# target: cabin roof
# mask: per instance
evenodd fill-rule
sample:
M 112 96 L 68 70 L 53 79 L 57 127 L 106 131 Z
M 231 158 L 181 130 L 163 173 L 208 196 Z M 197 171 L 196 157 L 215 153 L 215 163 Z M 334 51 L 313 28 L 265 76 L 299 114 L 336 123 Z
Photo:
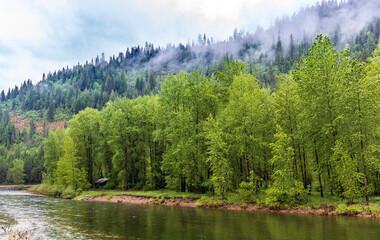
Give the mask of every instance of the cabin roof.
M 102 178 L 98 179 L 95 183 L 95 184 L 99 184 L 107 182 L 109 179 L 107 178 Z

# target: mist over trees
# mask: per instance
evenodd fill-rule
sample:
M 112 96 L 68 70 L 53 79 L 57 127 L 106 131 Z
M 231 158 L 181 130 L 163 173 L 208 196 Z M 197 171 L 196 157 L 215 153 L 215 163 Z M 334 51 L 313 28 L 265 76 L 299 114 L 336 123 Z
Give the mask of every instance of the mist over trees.
M 227 60 L 232 57 L 248 63 L 248 73 L 257 72 L 257 79 L 267 86 L 272 87 L 276 85 L 276 75 L 280 73 L 288 73 L 293 67 L 295 61 L 299 61 L 301 57 L 307 55 L 310 47 L 315 36 L 322 33 L 329 36 L 339 51 L 349 46 L 352 55 L 361 61 L 365 61 L 371 54 L 375 48 L 380 34 L 380 22 L 377 13 L 380 8 L 378 1 L 373 0 L 367 1 L 352 0 L 348 1 L 323 1 L 312 6 L 304 8 L 290 17 L 285 17 L 276 20 L 272 26 L 265 30 L 259 27 L 254 33 L 235 30 L 229 39 L 222 41 L 216 41 L 204 34 L 199 36 L 196 42 L 175 45 L 169 44 L 165 47 L 155 46 L 147 42 L 142 46 L 130 47 L 125 51 L 107 58 L 103 54 L 83 64 L 79 64 L 70 68 L 66 67 L 43 75 L 41 81 L 34 85 L 31 80 L 24 81 L 21 85 L 0 93 L 0 100 L 6 110 L 16 110 L 20 113 L 28 111 L 36 111 L 37 118 L 52 121 L 57 119 L 68 118 L 87 107 L 102 109 L 109 100 L 114 100 L 119 97 L 126 97 L 131 99 L 151 93 L 157 93 L 166 76 L 171 73 L 176 74 L 182 70 L 189 71 L 197 69 L 207 76 L 211 76 L 217 70 L 221 68 L 223 60 Z

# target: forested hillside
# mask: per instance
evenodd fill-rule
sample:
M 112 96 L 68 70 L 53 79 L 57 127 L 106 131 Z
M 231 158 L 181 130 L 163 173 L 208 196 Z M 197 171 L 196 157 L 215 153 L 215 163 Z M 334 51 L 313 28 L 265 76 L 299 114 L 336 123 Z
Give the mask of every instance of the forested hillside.
M 349 47 L 352 55 L 361 61 L 365 61 L 371 54 L 375 48 L 380 34 L 380 21 L 377 14 L 380 7 L 377 1 L 350 0 L 346 2 L 328 1 L 302 9 L 291 17 L 284 17 L 276 21 L 274 25 L 266 30 L 259 28 L 253 33 L 235 30 L 232 36 L 227 40 L 217 42 L 205 35 L 200 35 L 197 42 L 175 45 L 169 44 L 165 47 L 156 47 L 147 42 L 142 46 L 132 47 L 107 59 L 103 54 L 84 63 L 43 74 L 39 82 L 33 85 L 31 80 L 24 81 L 21 85 L 0 93 L 0 99 L 4 110 L 15 110 L 19 114 L 26 115 L 33 120 L 46 120 L 50 121 L 69 118 L 87 107 L 102 109 L 109 100 L 114 100 L 119 97 L 126 97 L 131 99 L 151 93 L 158 93 L 161 85 L 167 75 L 171 73 L 177 73 L 182 70 L 189 71 L 197 69 L 207 76 L 211 76 L 215 69 L 219 69 L 223 60 L 233 57 L 247 63 L 248 73 L 256 72 L 258 80 L 265 85 L 273 88 L 276 84 L 276 74 L 281 73 L 288 73 L 292 68 L 295 61 L 299 61 L 302 56 L 306 55 L 316 35 L 322 33 L 330 36 L 332 41 L 339 50 Z
M 236 30 L 227 41 L 216 42 L 205 35 L 200 35 L 197 42 L 159 47 L 148 44 L 131 48 L 107 59 L 103 54 L 82 64 L 43 74 L 41 81 L 35 84 L 28 80 L 12 89 L 0 92 L 0 183 L 38 183 L 42 181 L 53 186 L 57 192 L 76 192 L 93 187 L 94 180 L 102 177 L 110 178 L 107 188 L 142 189 L 156 189 L 165 188 L 194 192 L 214 192 L 223 195 L 230 191 L 247 188 L 258 192 L 266 190 L 271 204 L 299 197 L 311 190 L 317 190 L 323 195 L 325 191 L 350 199 L 356 196 L 368 196 L 380 192 L 377 152 L 378 89 L 379 51 L 377 44 L 380 33 L 380 18 L 376 18 L 375 10 L 380 8 L 376 1 L 351 0 L 339 4 L 335 1 L 324 2 L 301 10 L 290 18 L 280 19 L 266 31 L 260 28 L 253 34 Z M 372 9 L 354 28 L 351 21 L 341 23 L 342 18 L 356 14 L 354 19 L 362 16 L 364 7 Z M 307 31 L 304 19 L 317 19 L 317 24 Z M 320 32 L 327 34 L 330 38 L 314 37 Z
M 378 158 L 379 100 L 380 44 L 368 62 L 361 62 L 349 55 L 349 49 L 337 53 L 329 38 L 319 35 L 310 49 L 307 57 L 303 57 L 290 74 L 280 75 L 277 87 L 273 90 L 263 87 L 254 75 L 247 72 L 246 64 L 238 61 L 225 61 L 222 69 L 217 71 L 215 76 L 208 77 L 197 71 L 167 76 L 159 94 L 132 99 L 121 98 L 109 103 L 100 111 L 88 108 L 74 116 L 68 123 L 68 128 L 51 133 L 44 143 L 46 175 L 45 183 L 54 186 L 54 193 L 68 195 L 93 186 L 95 179 L 103 177 L 110 178 L 107 188 L 140 189 L 156 189 L 167 188 L 179 191 L 202 192 L 214 192 L 223 196 L 230 191 L 248 191 L 251 198 L 255 192 L 266 191 L 266 204 L 270 206 L 297 201 L 311 191 L 319 191 L 322 197 L 326 191 L 352 202 L 355 197 L 367 197 L 380 192 L 380 162 Z
M 51 121 L 68 118 L 88 107 L 102 109 L 109 100 L 114 100 L 119 97 L 126 97 L 131 99 L 151 93 L 157 93 L 165 77 L 171 73 L 177 73 L 182 70 L 189 71 L 197 69 L 207 76 L 211 76 L 216 69 L 220 69 L 223 60 L 231 58 L 238 59 L 247 63 L 248 73 L 256 72 L 258 80 L 265 85 L 273 88 L 276 84 L 276 75 L 280 73 L 288 73 L 292 68 L 295 61 L 299 61 L 302 56 L 306 55 L 316 35 L 322 33 L 330 36 L 337 49 L 341 50 L 347 47 L 351 48 L 351 54 L 361 61 L 365 61 L 371 54 L 375 48 L 380 34 L 380 22 L 377 13 L 380 8 L 378 1 L 351 0 L 346 2 L 324 1 L 313 6 L 302 9 L 291 17 L 286 17 L 276 20 L 275 24 L 266 30 L 259 28 L 253 33 L 235 30 L 233 34 L 227 41 L 216 41 L 205 35 L 200 35 L 197 42 L 175 45 L 169 44 L 165 47 L 156 47 L 147 42 L 142 46 L 131 47 L 107 59 L 103 54 L 84 63 L 72 67 L 68 66 L 42 75 L 41 80 L 35 84 L 29 79 L 20 85 L 0 93 L 0 100 L 5 110 L 16 110 L 17 114 L 27 115 L 34 120 L 46 120 Z

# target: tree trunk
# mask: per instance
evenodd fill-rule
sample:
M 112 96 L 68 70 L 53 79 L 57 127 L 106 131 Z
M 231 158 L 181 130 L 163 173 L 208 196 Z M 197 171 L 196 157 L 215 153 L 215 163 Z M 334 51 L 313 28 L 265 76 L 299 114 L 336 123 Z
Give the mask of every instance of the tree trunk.
M 368 190 L 368 186 L 367 173 L 367 169 L 365 161 L 364 146 L 363 138 L 362 125 L 362 121 L 361 108 L 360 95 L 358 91 L 358 108 L 360 124 L 360 130 L 359 128 L 361 151 L 362 158 L 363 172 L 363 177 L 365 188 L 366 200 L 367 206 L 369 201 Z
M 318 178 L 320 187 L 321 195 L 322 199 L 324 196 L 323 191 L 323 187 L 321 179 L 321 176 L 319 170 L 318 171 Z M 315 154 L 316 162 L 319 169 L 319 162 L 317 150 L 316 145 L 316 143 L 314 139 Z
M 180 179 L 181 177 L 181 192 L 185 192 L 186 190 L 186 182 L 185 177 L 183 177 L 182 173 Z
M 361 152 L 362 157 L 363 173 L 364 182 L 365 188 L 366 200 L 367 205 L 369 201 L 368 188 L 367 173 L 367 169 L 365 161 L 364 150 L 364 144 L 362 138 L 361 141 L 361 148 L 362 154 Z M 362 135 L 361 129 L 360 131 L 360 135 Z
M 307 188 L 307 173 L 306 158 L 306 153 L 304 147 L 303 148 L 303 156 L 304 166 L 305 182 Z M 311 192 L 311 189 L 310 190 Z
M 128 190 L 128 156 L 127 152 L 128 152 L 127 148 L 124 148 L 124 167 L 125 175 L 124 186 L 124 190 Z

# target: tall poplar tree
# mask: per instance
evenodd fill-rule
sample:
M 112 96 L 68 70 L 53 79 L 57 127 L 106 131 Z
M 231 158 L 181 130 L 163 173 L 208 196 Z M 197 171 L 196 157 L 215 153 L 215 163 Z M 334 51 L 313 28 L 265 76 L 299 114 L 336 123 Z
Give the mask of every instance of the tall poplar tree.
M 310 49 L 307 57 L 302 58 L 294 73 L 294 77 L 299 87 L 300 98 L 302 106 L 304 126 L 304 131 L 308 133 L 307 139 L 311 141 L 310 145 L 315 157 L 316 169 L 319 180 L 326 176 L 330 183 L 329 186 L 331 191 L 333 190 L 334 180 L 333 170 L 330 161 L 332 154 L 332 150 L 336 141 L 338 132 L 338 106 L 340 103 L 338 100 L 341 90 L 340 86 L 344 75 L 344 71 L 347 66 L 347 51 L 343 52 L 335 52 L 334 47 L 329 38 L 318 35 L 313 45 Z M 325 186 L 322 185 L 323 180 L 319 181 L 321 196 L 323 196 L 323 191 Z

